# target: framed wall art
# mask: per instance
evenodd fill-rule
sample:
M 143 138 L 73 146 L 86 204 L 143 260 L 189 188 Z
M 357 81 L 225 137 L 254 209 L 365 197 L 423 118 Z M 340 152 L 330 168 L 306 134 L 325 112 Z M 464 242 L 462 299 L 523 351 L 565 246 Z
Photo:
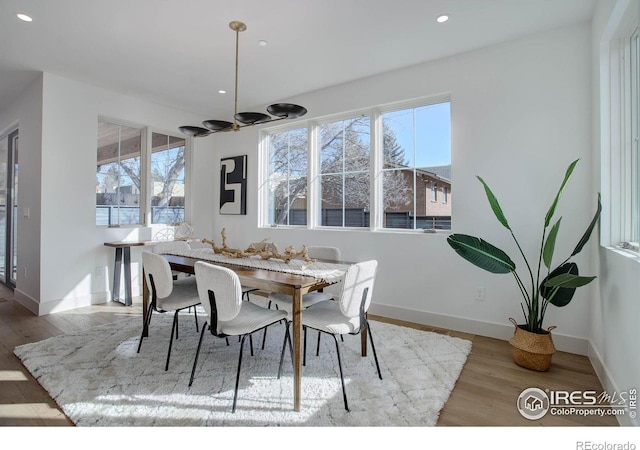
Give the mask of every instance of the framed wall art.
M 231 215 L 246 215 L 246 201 L 247 179 L 246 171 L 247 155 L 225 158 L 221 159 L 220 188 L 220 214 Z

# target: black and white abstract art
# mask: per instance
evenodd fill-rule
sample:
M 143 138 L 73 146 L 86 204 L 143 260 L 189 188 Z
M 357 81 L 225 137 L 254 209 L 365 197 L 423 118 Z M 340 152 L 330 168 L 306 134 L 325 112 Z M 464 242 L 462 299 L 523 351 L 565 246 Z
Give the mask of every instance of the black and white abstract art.
M 246 200 L 247 180 L 246 169 L 247 155 L 225 158 L 221 159 L 220 194 L 220 214 L 237 215 L 246 215 Z

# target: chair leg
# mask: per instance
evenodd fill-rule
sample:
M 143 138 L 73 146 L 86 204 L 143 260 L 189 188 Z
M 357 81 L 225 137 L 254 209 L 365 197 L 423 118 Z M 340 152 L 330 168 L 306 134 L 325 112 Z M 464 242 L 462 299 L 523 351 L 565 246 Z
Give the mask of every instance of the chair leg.
M 165 372 L 166 371 L 168 370 L 170 358 L 174 336 L 174 331 L 177 339 L 178 317 L 178 311 L 174 312 L 174 317 L 171 335 L 167 357 L 165 368 Z
M 317 345 L 316 356 L 319 356 L 320 344 L 321 337 L 321 333 L 322 332 L 318 331 Z
M 303 354 L 303 358 L 302 365 L 305 366 L 306 366 L 306 351 L 307 345 L 306 347 L 307 337 L 307 326 L 303 327 L 303 337 L 304 341 Z
M 370 327 L 368 321 L 365 321 L 367 329 L 368 330 L 369 338 L 374 355 L 374 357 L 378 374 L 380 380 L 381 379 L 382 381 L 382 377 L 376 352 L 374 343 Z
M 198 318 L 197 313 L 197 309 L 194 305 L 194 314 L 196 329 L 197 333 L 199 330 Z
M 277 378 L 280 379 L 282 370 L 285 351 L 286 346 L 287 342 L 289 342 L 289 346 L 292 352 L 292 347 L 290 338 L 289 329 L 289 322 L 287 321 L 285 325 L 286 327 L 285 332 L 285 336 L 283 341 L 283 345 L 282 349 L 281 356 Z M 293 359 L 293 353 L 292 355 L 292 361 Z
M 336 348 L 338 360 L 342 387 L 343 393 L 343 397 L 346 411 L 349 411 L 346 393 L 345 385 L 344 381 L 343 372 L 340 353 L 339 346 L 336 336 L 332 334 L 331 336 L 333 337 L 336 345 Z
M 189 387 L 192 385 L 194 377 L 200 351 L 204 333 L 205 332 L 207 323 L 205 322 L 200 333 L 199 343 L 198 344 L 193 366 L 189 383 Z
M 245 339 L 247 335 L 245 335 L 247 334 L 243 335 L 241 340 L 239 357 L 238 364 L 234 394 L 232 409 L 232 413 L 235 413 L 239 383 L 240 374 L 242 361 L 243 350 Z
M 262 345 L 261 349 L 264 350 L 266 341 L 267 329 L 269 327 L 265 327 L 263 333 L 263 338 Z M 269 301 L 267 308 L 267 309 L 271 309 L 271 301 Z
M 178 312 L 180 311 L 175 311 L 174 320 L 176 328 L 176 332 L 175 336 L 176 340 L 179 338 L 178 329 Z
M 145 323 L 143 325 L 143 329 L 140 337 L 139 344 L 137 349 L 137 353 L 139 353 L 141 348 L 142 341 L 145 333 L 145 330 L 148 330 L 148 327 L 150 323 L 152 312 L 153 314 L 153 309 L 151 305 L 149 305 L 148 309 Z
M 254 356 L 253 345 L 252 334 L 249 334 L 250 347 L 251 355 L 252 356 Z

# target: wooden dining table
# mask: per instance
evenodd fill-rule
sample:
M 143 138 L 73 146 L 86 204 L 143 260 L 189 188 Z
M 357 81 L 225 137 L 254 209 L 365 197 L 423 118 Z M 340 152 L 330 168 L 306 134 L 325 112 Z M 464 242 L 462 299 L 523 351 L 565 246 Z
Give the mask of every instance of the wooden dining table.
M 228 264 L 213 262 L 214 264 L 229 268 L 237 274 L 242 285 L 247 287 L 256 288 L 268 292 L 276 292 L 291 295 L 293 299 L 292 306 L 293 366 L 294 390 L 294 411 L 300 411 L 301 403 L 302 365 L 302 296 L 309 292 L 321 289 L 330 284 L 309 276 L 279 272 L 270 270 L 239 266 Z M 202 260 L 197 258 L 165 254 L 164 256 L 169 263 L 172 270 L 178 271 L 190 274 L 195 274 L 194 266 L 196 262 Z M 143 282 L 143 325 L 148 308 L 149 296 L 147 285 Z M 362 356 L 366 356 L 366 332 L 362 332 L 361 337 Z

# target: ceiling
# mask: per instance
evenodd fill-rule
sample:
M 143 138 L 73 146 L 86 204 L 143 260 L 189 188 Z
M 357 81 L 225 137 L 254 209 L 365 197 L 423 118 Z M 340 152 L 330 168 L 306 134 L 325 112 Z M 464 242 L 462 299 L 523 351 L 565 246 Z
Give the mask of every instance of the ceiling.
M 235 34 L 228 25 L 233 19 L 245 22 L 248 29 L 240 34 L 239 91 L 239 111 L 252 110 L 276 102 L 285 102 L 298 94 L 502 42 L 523 36 L 589 20 L 597 0 L 226 0 L 1 0 L 0 5 L 0 111 L 43 71 L 52 73 L 214 118 L 230 120 L 233 109 Z M 18 11 L 31 15 L 34 22 L 26 23 L 16 17 Z M 444 13 L 451 15 L 448 22 L 438 25 L 436 17 Z M 258 40 L 267 40 L 268 46 L 258 46 Z M 218 89 L 226 89 L 228 94 L 220 95 Z

